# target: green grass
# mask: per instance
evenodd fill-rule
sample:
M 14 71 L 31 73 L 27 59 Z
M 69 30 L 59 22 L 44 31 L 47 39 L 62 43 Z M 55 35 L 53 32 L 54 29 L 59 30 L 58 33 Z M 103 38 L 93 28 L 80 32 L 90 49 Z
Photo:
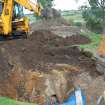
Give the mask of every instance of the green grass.
M 81 34 L 87 36 L 89 39 L 90 37 L 91 43 L 89 44 L 84 45 L 80 45 L 79 44 L 80 48 L 87 49 L 91 51 L 97 51 L 97 50 L 99 47 L 101 39 L 101 35 L 100 34 L 96 34 L 96 33 L 91 32 L 89 33 L 87 34 L 89 35 L 85 34 Z
M 62 16 L 68 21 L 72 20 L 74 22 L 84 22 L 84 19 L 82 18 L 82 14 L 73 14 L 75 15 L 72 15 Z
M 0 105 L 37 105 L 34 103 L 28 103 L 24 102 L 16 101 L 12 99 L 10 99 L 6 97 L 0 97 Z

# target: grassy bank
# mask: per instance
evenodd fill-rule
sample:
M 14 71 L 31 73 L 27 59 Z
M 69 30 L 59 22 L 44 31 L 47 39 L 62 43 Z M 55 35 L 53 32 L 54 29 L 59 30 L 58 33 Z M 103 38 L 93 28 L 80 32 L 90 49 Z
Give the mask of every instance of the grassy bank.
M 98 50 L 101 40 L 101 36 L 102 35 L 98 34 L 92 32 L 87 33 L 89 34 L 81 34 L 87 37 L 91 40 L 91 43 L 89 44 L 83 45 L 79 45 L 81 49 L 82 48 L 87 49 L 91 51 L 96 52 Z
M 21 102 L 17 101 L 4 97 L 0 97 L 0 105 L 37 105 L 34 103 L 35 104 L 31 103 Z

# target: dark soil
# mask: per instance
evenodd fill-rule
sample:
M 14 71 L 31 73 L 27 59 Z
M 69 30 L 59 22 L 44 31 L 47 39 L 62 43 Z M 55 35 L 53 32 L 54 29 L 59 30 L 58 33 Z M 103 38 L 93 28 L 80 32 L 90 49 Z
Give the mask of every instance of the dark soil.
M 11 41 L 2 42 L 0 43 L 0 47 L 5 49 L 4 53 L 5 51 L 4 57 L 5 55 L 5 54 L 10 55 L 14 58 L 16 57 L 20 60 L 17 62 L 21 63 L 24 68 L 28 70 L 28 69 L 37 70 L 48 70 L 52 68 L 54 64 L 59 64 L 61 63 L 70 64 L 74 66 L 78 66 L 83 69 L 86 70 L 90 70 L 88 69 L 95 70 L 95 66 L 93 61 L 89 58 L 82 54 L 77 47 L 71 47 L 71 45 L 81 44 L 85 44 L 90 43 L 90 41 L 89 39 L 85 37 L 80 35 L 76 35 L 69 37 L 63 38 L 53 34 L 52 32 L 43 30 L 40 30 L 38 31 L 33 32 L 31 36 L 27 39 L 9 40 Z M 0 58 L 4 59 L 3 58 L 2 55 L 1 53 Z M 2 63 L 0 61 L 1 66 L 3 66 Z M 6 63 L 8 60 L 7 58 L 7 60 Z

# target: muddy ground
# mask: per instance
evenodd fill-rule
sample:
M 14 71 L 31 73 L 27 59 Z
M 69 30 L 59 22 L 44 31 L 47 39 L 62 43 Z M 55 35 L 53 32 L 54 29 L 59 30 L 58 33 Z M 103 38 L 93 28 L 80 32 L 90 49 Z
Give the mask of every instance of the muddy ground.
M 62 37 L 55 32 L 50 29 L 40 29 L 34 30 L 30 36 L 26 39 L 11 40 L 5 41 L 1 41 L 0 44 L 0 95 L 3 96 L 9 96 L 9 97 L 21 100 L 30 100 L 30 96 L 37 96 L 35 95 L 44 96 L 49 96 L 53 94 L 56 94 L 64 100 L 64 95 L 70 90 L 72 86 L 67 84 L 72 80 L 74 86 L 80 85 L 85 91 L 89 105 L 93 104 L 92 103 L 91 96 L 95 97 L 101 95 L 104 90 L 105 84 L 104 79 L 103 81 L 103 76 L 98 73 L 96 69 L 96 63 L 94 59 L 92 59 L 92 55 L 90 56 L 81 51 L 81 49 L 73 45 L 82 44 L 86 44 L 91 42 L 91 40 L 84 36 L 81 36 L 78 31 L 78 34 L 77 32 L 75 33 L 68 30 L 68 33 L 74 33 L 63 37 Z M 38 98 L 42 100 L 43 100 L 43 97 Z M 61 90 L 62 83 L 63 85 L 62 89 Z M 65 29 L 62 30 L 65 31 Z M 62 33 L 63 34 L 66 32 Z
M 4 53 L 3 54 L 4 56 L 8 56 L 12 54 L 13 57 L 18 57 L 19 62 L 20 62 L 25 69 L 35 69 L 41 70 L 41 66 L 44 66 L 44 64 L 57 64 L 62 63 L 76 65 L 80 65 L 80 58 L 81 56 L 83 60 L 84 59 L 90 60 L 84 56 L 78 49 L 77 47 L 70 47 L 76 44 L 85 44 L 90 42 L 91 41 L 87 38 L 83 36 L 77 35 L 69 37 L 63 38 L 58 36 L 54 34 L 50 31 L 40 30 L 37 31 L 33 32 L 31 36 L 27 39 L 12 40 L 0 43 L 1 45 L 1 51 L 3 50 Z M 42 67 L 42 72 L 45 68 L 46 71 L 48 69 L 44 67 Z M 3 69 L 7 69 L 6 66 L 2 66 L 5 68 Z M 5 55 L 5 52 L 7 52 L 9 53 Z M 5 58 L 2 58 L 2 62 L 3 60 Z M 3 61 L 2 63 L 4 64 Z M 82 67 L 82 62 L 81 65 Z M 11 66 L 13 66 L 12 64 Z

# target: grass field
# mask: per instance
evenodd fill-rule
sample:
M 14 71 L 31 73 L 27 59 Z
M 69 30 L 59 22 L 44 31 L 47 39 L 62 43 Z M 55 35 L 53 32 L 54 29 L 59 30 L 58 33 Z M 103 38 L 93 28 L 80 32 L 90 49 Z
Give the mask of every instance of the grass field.
M 62 16 L 68 21 L 72 20 L 74 22 L 84 22 L 84 19 L 82 18 L 82 14 L 73 14 L 75 15 L 72 15 Z
M 29 103 L 16 101 L 5 97 L 0 97 L 0 105 L 38 105 L 34 103 Z

